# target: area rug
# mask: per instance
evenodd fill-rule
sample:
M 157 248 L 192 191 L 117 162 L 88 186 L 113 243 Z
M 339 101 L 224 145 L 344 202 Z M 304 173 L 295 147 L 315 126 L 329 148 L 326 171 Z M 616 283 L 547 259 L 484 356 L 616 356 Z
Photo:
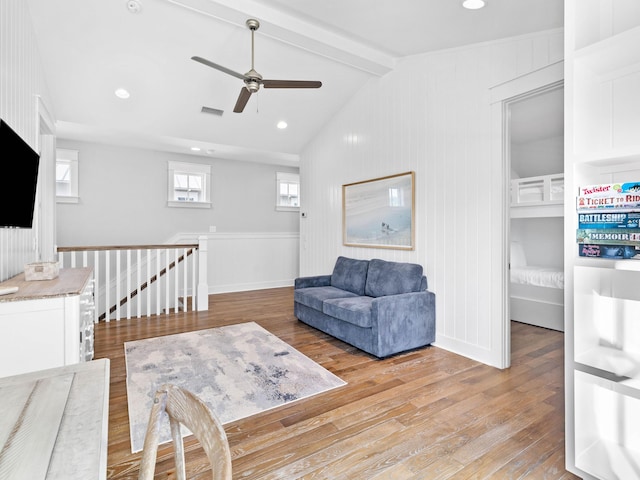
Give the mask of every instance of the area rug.
M 170 383 L 187 389 L 202 399 L 224 424 L 345 385 L 344 381 L 327 370 L 254 322 L 240 324 L 129 342 L 125 343 L 126 378 L 130 426 L 131 448 L 133 453 L 142 450 L 151 407 L 156 389 L 164 383 Z M 160 443 L 171 441 L 169 423 L 167 419 L 161 432 Z M 184 429 L 184 436 L 191 433 Z

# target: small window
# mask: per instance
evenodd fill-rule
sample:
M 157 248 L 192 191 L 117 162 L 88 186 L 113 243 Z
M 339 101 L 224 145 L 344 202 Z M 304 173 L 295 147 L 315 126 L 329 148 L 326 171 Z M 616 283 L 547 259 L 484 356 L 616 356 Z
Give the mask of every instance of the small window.
M 299 210 L 300 204 L 300 189 L 299 174 L 293 173 L 277 172 L 276 177 L 276 210 L 284 211 Z
M 56 149 L 56 198 L 58 203 L 78 203 L 79 199 L 78 194 L 78 151 L 65 149 Z
M 211 208 L 210 196 L 211 166 L 203 164 L 196 164 L 170 161 L 168 164 L 168 206 L 173 207 Z

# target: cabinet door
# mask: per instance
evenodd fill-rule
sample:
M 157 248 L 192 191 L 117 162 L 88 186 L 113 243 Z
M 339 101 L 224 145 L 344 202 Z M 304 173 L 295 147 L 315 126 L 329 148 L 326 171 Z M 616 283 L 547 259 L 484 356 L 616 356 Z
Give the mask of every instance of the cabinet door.
M 5 302 L 0 308 L 0 376 L 14 375 L 37 370 L 61 366 L 65 364 L 64 311 L 64 306 L 61 299 L 47 299 L 16 302 Z

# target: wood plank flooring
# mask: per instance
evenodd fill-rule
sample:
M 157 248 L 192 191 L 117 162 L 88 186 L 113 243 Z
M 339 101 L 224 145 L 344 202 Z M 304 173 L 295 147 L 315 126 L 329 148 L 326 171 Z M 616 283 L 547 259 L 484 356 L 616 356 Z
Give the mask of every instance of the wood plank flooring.
M 563 333 L 513 322 L 512 327 L 512 367 L 503 371 L 432 346 L 380 360 L 299 322 L 293 315 L 293 288 L 210 295 L 210 310 L 98 324 L 95 331 L 96 358 L 111 358 L 108 464 L 108 479 L 137 479 L 140 456 L 130 451 L 123 343 L 129 341 L 250 321 L 254 321 L 349 383 L 344 387 L 225 425 L 232 452 L 234 479 L 563 479 L 578 478 L 564 469 Z M 196 440 L 186 442 L 188 478 L 211 478 L 207 459 Z M 173 478 L 174 468 L 171 445 L 160 446 L 155 479 Z

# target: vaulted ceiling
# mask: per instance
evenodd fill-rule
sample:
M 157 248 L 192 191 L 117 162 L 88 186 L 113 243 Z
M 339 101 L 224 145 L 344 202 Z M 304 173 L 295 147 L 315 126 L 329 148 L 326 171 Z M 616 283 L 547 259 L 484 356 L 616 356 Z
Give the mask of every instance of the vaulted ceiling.
M 563 0 L 489 0 L 482 10 L 465 10 L 457 0 L 128 0 L 28 0 L 60 138 L 105 142 L 193 154 L 190 147 L 200 147 L 199 155 L 296 165 L 299 153 L 314 136 L 367 81 L 390 72 L 401 57 L 560 27 L 563 25 Z M 244 75 L 251 67 L 251 33 L 245 23 L 248 18 L 258 19 L 261 27 L 255 32 L 255 69 L 266 79 L 321 80 L 321 89 L 262 89 L 251 97 L 242 114 L 232 112 L 243 83 L 241 79 L 191 60 L 196 55 Z M 125 101 L 113 95 L 116 88 L 126 88 L 131 96 Z M 222 115 L 201 112 L 203 106 L 224 111 Z M 275 127 L 280 120 L 289 124 L 285 130 Z

